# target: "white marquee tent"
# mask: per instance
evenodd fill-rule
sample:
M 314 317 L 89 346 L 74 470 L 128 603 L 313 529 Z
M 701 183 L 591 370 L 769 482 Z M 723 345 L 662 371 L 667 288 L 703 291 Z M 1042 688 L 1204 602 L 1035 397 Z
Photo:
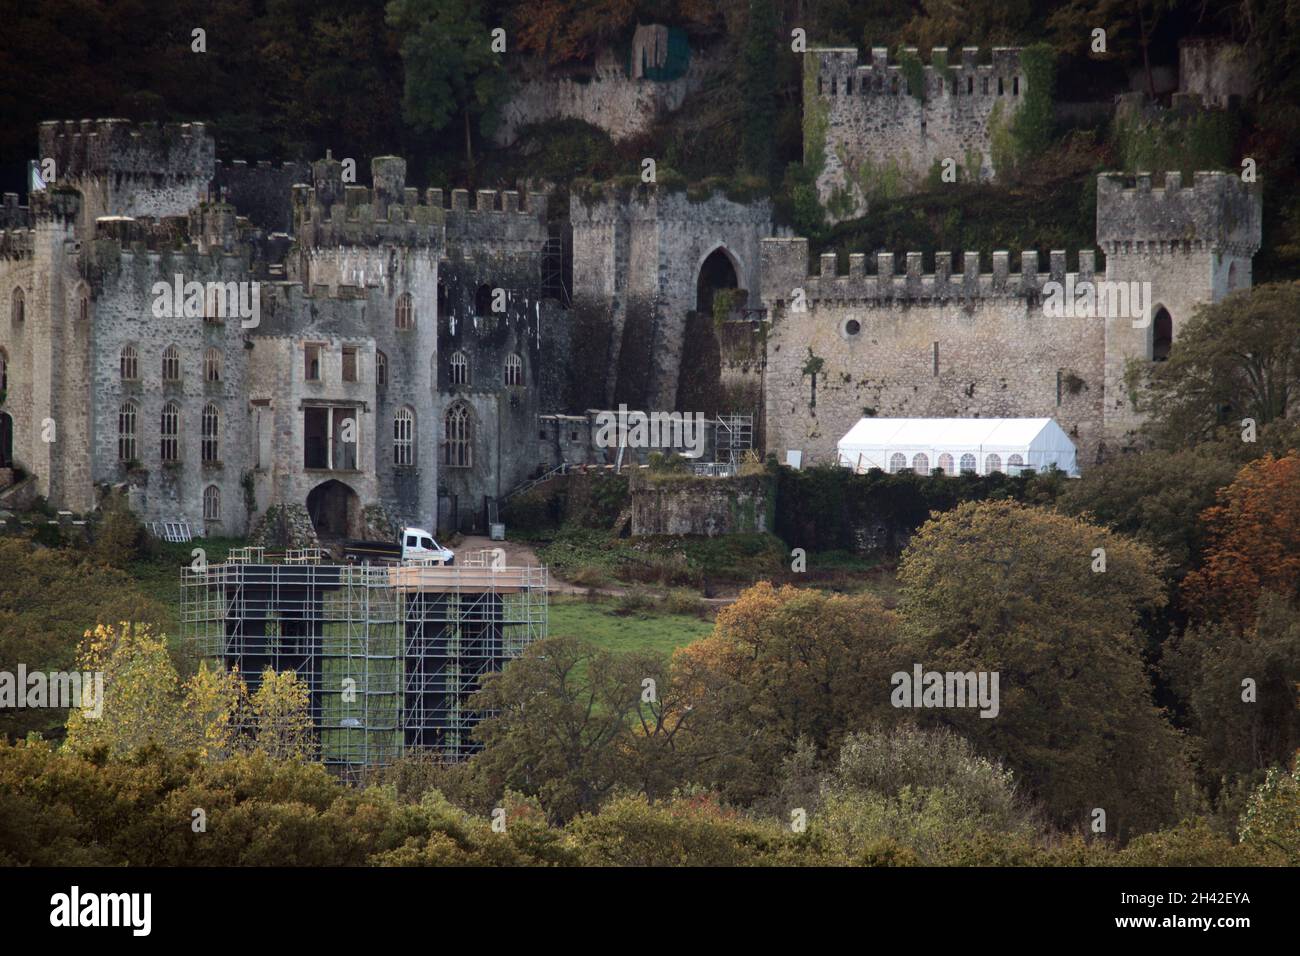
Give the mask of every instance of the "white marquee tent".
M 936 468 L 951 476 L 967 470 L 982 475 L 997 472 L 1016 474 L 1025 469 L 1043 471 L 1053 466 L 1069 475 L 1078 477 L 1077 447 L 1052 418 L 1013 419 L 991 418 L 862 418 L 838 443 L 838 463 L 861 473 L 876 467 L 892 474 L 907 469 L 926 476 Z

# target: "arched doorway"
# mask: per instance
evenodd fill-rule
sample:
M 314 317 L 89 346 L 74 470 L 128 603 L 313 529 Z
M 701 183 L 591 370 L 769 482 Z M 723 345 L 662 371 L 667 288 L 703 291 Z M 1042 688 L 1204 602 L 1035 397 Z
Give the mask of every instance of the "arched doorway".
M 360 501 L 356 493 L 347 485 L 332 478 L 315 487 L 307 496 L 307 509 L 317 535 L 324 538 L 336 538 L 354 536 L 360 522 Z
M 7 413 L 0 413 L 0 468 L 13 468 L 13 418 Z
M 698 313 L 712 315 L 714 294 L 721 289 L 736 289 L 739 284 L 735 265 L 724 247 L 719 246 L 710 253 L 701 264 L 697 280 L 697 298 L 696 309 Z

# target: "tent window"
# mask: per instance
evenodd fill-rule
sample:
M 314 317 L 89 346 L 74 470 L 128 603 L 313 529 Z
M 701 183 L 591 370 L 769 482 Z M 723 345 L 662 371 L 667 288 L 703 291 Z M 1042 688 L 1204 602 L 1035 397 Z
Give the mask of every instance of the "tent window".
M 938 459 L 938 466 L 944 474 L 952 476 L 955 472 L 953 455 L 946 453 L 942 453 Z
M 1022 456 L 1018 454 L 1012 454 L 1008 459 L 1007 466 L 1009 475 L 1019 475 L 1023 469 L 1024 463 Z
M 898 473 L 907 467 L 907 460 L 905 455 L 896 452 L 891 455 L 889 465 L 889 470 L 892 475 Z
M 972 454 L 968 453 L 963 455 L 960 460 L 960 470 L 963 472 L 975 472 L 977 466 L 976 457 Z
M 1002 465 L 1000 456 L 996 454 L 990 454 L 986 456 L 985 465 L 985 473 L 990 474 L 1002 471 Z
M 918 453 L 913 457 L 912 464 L 912 470 L 919 475 L 928 475 L 930 471 L 928 456 L 923 453 Z

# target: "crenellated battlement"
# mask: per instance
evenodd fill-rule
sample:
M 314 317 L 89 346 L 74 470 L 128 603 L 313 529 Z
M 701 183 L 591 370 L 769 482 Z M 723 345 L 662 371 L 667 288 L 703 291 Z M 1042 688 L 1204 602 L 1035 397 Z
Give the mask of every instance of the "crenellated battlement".
M 0 259 L 7 260 L 33 259 L 35 247 L 35 230 L 30 228 L 18 228 L 0 229 Z
M 950 58 L 948 48 L 933 47 L 929 64 L 921 64 L 924 90 L 911 90 L 915 72 L 902 62 L 890 63 L 888 48 L 875 47 L 870 50 L 870 59 L 864 61 L 858 48 L 811 48 L 806 54 L 817 61 L 817 93 L 824 98 L 854 97 L 869 101 L 873 98 L 905 96 L 935 98 L 946 96 L 995 100 L 1001 96 L 1022 96 L 1025 91 L 1025 77 L 1021 67 L 1021 48 L 994 47 L 989 62 L 982 62 L 982 51 L 977 47 L 963 47 L 957 59 Z M 899 56 L 920 63 L 917 48 L 905 47 Z
M 1011 255 L 1007 250 L 992 253 L 991 272 L 983 272 L 980 252 L 963 252 L 955 261 L 952 252 L 935 253 L 930 273 L 924 270 L 924 253 L 908 252 L 899 263 L 893 253 L 850 254 L 847 273 L 839 273 L 836 253 L 822 254 L 817 272 L 810 269 L 808 240 L 801 238 L 779 238 L 762 240 L 763 300 L 770 305 L 790 304 L 799 288 L 808 306 L 820 302 L 891 306 L 898 302 L 1022 298 L 1041 297 L 1048 282 L 1066 283 L 1068 275 L 1075 282 L 1096 280 L 1097 271 L 1095 250 L 1080 250 L 1075 259 L 1075 271 L 1069 273 L 1066 251 L 1050 251 L 1045 268 L 1038 250 L 1022 251 L 1019 272 L 1010 271 Z
M 83 119 L 42 122 L 39 133 L 40 160 L 54 159 L 56 182 L 69 182 L 112 175 L 120 177 L 150 177 L 168 180 L 210 180 L 214 170 L 216 144 L 203 123 L 170 124 L 138 123 L 123 119 Z
M 771 222 L 771 208 L 768 199 L 731 198 L 722 184 L 705 183 L 691 188 L 684 184 L 642 183 L 630 184 L 616 180 L 608 183 L 591 183 L 571 191 L 570 216 L 574 224 L 605 225 L 633 221 L 654 221 L 666 223 L 695 223 L 703 219 L 716 218 L 720 212 L 727 221 L 750 221 L 757 225 Z
M 1180 171 L 1166 172 L 1162 186 L 1154 185 L 1151 173 L 1124 174 L 1101 173 L 1097 182 L 1097 242 L 1108 254 L 1206 249 L 1251 257 L 1260 248 L 1262 211 L 1260 183 L 1244 183 L 1239 175 L 1214 171 L 1195 171 L 1191 185 L 1185 185 Z
M 28 206 L 20 206 L 18 193 L 3 193 L 3 201 L 0 205 L 0 230 L 31 227 L 32 221 L 32 209 Z

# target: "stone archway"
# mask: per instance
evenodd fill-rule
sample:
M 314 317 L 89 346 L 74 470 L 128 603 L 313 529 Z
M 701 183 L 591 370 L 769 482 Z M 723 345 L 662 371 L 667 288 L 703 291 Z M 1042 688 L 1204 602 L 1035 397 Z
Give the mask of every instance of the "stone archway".
M 710 252 L 701 263 L 697 273 L 696 292 L 696 312 L 707 315 L 712 315 L 714 295 L 721 289 L 735 289 L 739 287 L 739 270 L 738 265 L 725 246 L 719 245 Z
M 306 505 L 314 530 L 321 539 L 351 537 L 358 537 L 361 524 L 361 504 L 357 493 L 348 485 L 335 479 L 330 479 L 315 487 L 307 496 Z

